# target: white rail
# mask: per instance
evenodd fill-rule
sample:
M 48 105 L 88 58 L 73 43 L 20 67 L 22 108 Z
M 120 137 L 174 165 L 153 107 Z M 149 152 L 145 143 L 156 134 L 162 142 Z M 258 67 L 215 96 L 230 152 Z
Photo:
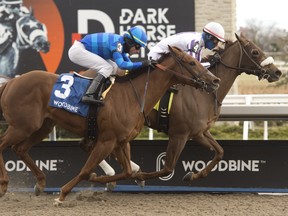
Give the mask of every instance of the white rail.
M 288 120 L 288 94 L 259 94 L 255 95 L 227 95 L 223 101 L 222 107 L 220 115 L 219 120 L 229 120 L 233 121 L 238 120 L 275 120 L 279 119 L 284 120 Z
M 248 140 L 249 132 L 249 121 L 254 120 L 264 120 L 264 135 L 263 139 L 268 141 L 268 125 L 267 120 L 288 120 L 288 94 L 260 94 L 256 95 L 227 95 L 223 101 L 222 107 L 220 115 L 219 120 L 230 121 L 244 121 L 243 128 L 243 140 Z

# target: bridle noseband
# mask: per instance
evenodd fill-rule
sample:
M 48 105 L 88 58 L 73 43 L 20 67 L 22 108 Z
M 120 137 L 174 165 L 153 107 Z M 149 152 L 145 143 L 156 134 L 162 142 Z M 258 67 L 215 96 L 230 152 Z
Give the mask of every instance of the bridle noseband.
M 272 64 L 274 61 L 272 57 L 269 57 L 267 58 L 259 64 L 250 56 L 245 48 L 245 46 L 248 46 L 249 42 L 244 46 L 237 37 L 237 41 L 239 45 L 240 49 L 240 57 L 239 66 L 237 67 L 233 67 L 228 65 L 221 60 L 221 57 L 220 59 L 220 63 L 224 65 L 224 66 L 228 68 L 237 70 L 241 72 L 241 73 L 244 72 L 248 74 L 252 74 L 258 76 L 258 77 L 259 80 L 264 79 L 268 79 L 270 76 L 267 72 L 263 67 L 267 65 Z M 243 53 L 247 56 L 250 61 L 255 65 L 257 69 L 255 69 L 241 68 Z

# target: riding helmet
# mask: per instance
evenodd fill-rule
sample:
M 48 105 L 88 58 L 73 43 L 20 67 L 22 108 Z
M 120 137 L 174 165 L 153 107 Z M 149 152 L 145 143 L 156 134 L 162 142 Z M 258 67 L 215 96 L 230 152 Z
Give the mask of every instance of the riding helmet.
M 124 37 L 126 37 L 132 40 L 136 43 L 140 45 L 141 47 L 145 48 L 147 44 L 147 36 L 145 32 L 142 27 L 138 26 L 137 26 L 130 28 L 126 33 L 125 31 Z
M 207 24 L 206 24 L 203 30 L 205 32 L 212 35 L 218 39 L 219 41 L 224 42 L 225 42 L 224 35 L 225 37 L 225 33 L 224 29 L 221 24 L 220 24 L 216 22 L 211 22 Z

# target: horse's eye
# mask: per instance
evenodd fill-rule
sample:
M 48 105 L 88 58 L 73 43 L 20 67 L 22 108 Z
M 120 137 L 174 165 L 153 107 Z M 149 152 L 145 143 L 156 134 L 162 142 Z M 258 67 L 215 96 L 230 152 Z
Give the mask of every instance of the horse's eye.
M 191 61 L 189 64 L 193 66 L 196 64 L 194 61 Z
M 260 54 L 258 50 L 257 49 L 253 49 L 251 52 L 252 56 L 255 58 L 257 58 L 259 55 Z

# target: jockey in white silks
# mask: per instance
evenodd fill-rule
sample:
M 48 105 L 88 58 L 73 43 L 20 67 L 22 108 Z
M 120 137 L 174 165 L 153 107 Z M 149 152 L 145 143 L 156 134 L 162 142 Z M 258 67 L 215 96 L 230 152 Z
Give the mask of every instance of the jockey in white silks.
M 219 42 L 225 42 L 224 35 L 225 37 L 225 31 L 221 24 L 215 22 L 211 22 L 204 26 L 202 33 L 196 32 L 184 32 L 173 35 L 166 38 L 162 40 L 149 50 L 151 51 L 148 54 L 148 58 L 156 61 L 160 58 L 163 53 L 168 53 L 169 51 L 168 45 L 171 46 L 175 46 L 185 51 L 196 59 L 201 62 L 202 57 L 202 53 L 205 48 L 211 50 L 217 46 Z M 207 68 L 211 66 L 209 62 L 203 62 L 202 65 Z

